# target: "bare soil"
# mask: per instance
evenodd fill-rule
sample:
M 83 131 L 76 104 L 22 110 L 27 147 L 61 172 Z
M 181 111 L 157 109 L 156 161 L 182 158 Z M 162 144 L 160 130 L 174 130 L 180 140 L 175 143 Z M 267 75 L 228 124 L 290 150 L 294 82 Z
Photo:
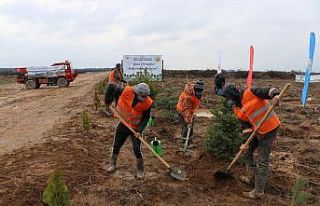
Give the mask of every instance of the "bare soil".
M 247 200 L 241 196 L 241 191 L 248 191 L 252 188 L 238 181 L 238 176 L 244 172 L 243 166 L 237 165 L 233 170 L 235 179 L 227 181 L 220 181 L 213 178 L 213 172 L 224 169 L 229 162 L 215 159 L 203 149 L 203 142 L 210 119 L 205 115 L 198 116 L 195 123 L 196 145 L 191 156 L 184 156 L 177 152 L 179 141 L 179 126 L 177 121 L 169 122 L 157 117 L 154 127 L 148 128 L 143 135 L 149 143 L 154 137 L 161 139 L 164 149 L 164 158 L 171 164 L 187 170 L 188 180 L 183 182 L 175 180 L 169 176 L 165 167 L 144 148 L 146 176 L 145 180 L 136 180 L 135 175 L 135 162 L 131 142 L 127 141 L 121 151 L 118 170 L 113 174 L 108 174 L 105 169 L 110 162 L 110 157 L 114 131 L 115 121 L 112 117 L 106 117 L 101 110 L 95 111 L 93 104 L 94 84 L 105 77 L 105 73 L 79 75 L 78 79 L 67 88 L 44 88 L 28 91 L 21 85 L 12 84 L 0 85 L 0 142 L 0 205 L 42 205 L 41 196 L 49 175 L 54 169 L 61 169 L 70 192 L 74 205 L 289 205 L 291 201 L 291 188 L 296 176 L 301 175 L 307 177 L 310 182 L 309 192 L 312 196 L 307 205 L 319 205 L 320 187 L 320 97 L 318 85 L 312 85 L 310 93 L 311 98 L 306 109 L 302 112 L 299 99 L 302 85 L 294 83 L 292 87 L 276 111 L 282 122 L 277 143 L 272 154 L 269 180 L 265 197 L 258 201 Z M 213 78 L 202 77 L 206 85 L 206 91 L 203 98 L 201 112 L 205 114 L 217 101 L 217 97 L 212 95 L 213 91 Z M 177 94 L 183 89 L 185 77 L 168 77 L 163 87 L 172 87 Z M 277 86 L 282 88 L 286 82 L 293 81 L 289 79 L 257 79 L 254 83 L 260 86 Z M 83 131 L 80 116 L 83 109 L 87 110 L 90 115 L 92 129 L 88 132 Z M 245 80 L 230 78 L 229 82 L 237 81 L 243 84 Z M 192 75 L 187 78 L 193 79 Z

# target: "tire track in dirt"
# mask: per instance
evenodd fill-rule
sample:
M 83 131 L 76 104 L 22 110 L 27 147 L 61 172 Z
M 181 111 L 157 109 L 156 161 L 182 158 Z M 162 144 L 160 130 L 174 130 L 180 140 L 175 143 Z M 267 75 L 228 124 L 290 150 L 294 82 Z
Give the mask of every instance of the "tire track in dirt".
M 67 120 L 74 109 L 72 107 L 77 100 L 77 98 L 87 94 L 87 93 L 92 91 L 93 86 L 107 74 L 103 73 L 96 73 L 94 74 L 89 74 L 79 75 L 77 79 L 73 82 L 67 88 L 45 87 L 35 90 L 26 90 L 23 85 L 19 85 L 15 84 L 9 85 L 2 89 L 0 94 L 3 96 L 0 100 L 0 155 L 14 150 L 24 146 L 29 146 L 36 143 L 43 142 L 42 134 Z

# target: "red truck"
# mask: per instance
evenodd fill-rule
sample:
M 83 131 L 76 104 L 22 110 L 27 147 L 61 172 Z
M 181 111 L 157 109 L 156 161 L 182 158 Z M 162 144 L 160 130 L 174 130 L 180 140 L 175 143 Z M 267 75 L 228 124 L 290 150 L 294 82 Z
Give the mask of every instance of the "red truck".
M 70 61 L 66 60 L 66 61 L 58 63 L 55 63 L 48 67 L 30 67 L 16 68 L 17 79 L 16 79 L 18 83 L 25 84 L 26 88 L 29 89 L 35 89 L 40 88 L 40 85 L 43 84 L 62 87 L 68 87 L 71 81 L 75 80 L 75 79 L 77 75 L 74 69 L 73 69 Z

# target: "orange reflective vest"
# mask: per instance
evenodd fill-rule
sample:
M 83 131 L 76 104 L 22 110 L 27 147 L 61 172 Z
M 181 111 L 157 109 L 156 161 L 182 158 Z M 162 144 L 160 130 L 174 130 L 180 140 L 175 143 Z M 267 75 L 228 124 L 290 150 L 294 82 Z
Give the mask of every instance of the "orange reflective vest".
M 117 109 L 125 120 L 133 129 L 137 128 L 142 119 L 143 112 L 149 110 L 153 103 L 153 101 L 150 97 L 146 97 L 143 102 L 141 102 L 137 103 L 133 108 L 132 105 L 134 99 L 134 95 L 135 95 L 134 91 L 131 86 L 126 86 L 119 98 L 117 105 Z
M 241 109 L 236 107 L 235 106 L 234 111 L 239 119 L 243 121 L 249 122 L 256 128 L 270 107 L 270 105 L 269 101 L 259 98 L 253 94 L 250 90 L 251 89 L 246 89 L 243 95 L 242 100 L 242 105 L 243 105 Z M 275 112 L 273 110 L 262 124 L 258 130 L 259 135 L 260 134 L 265 134 L 271 131 L 276 128 L 280 125 L 280 121 Z
M 119 77 L 122 77 L 122 74 L 120 70 L 118 69 L 114 69 L 110 72 L 109 77 L 109 82 L 112 83 L 120 84 L 121 83 L 120 80 L 118 80 L 115 76 L 116 72 L 117 73 L 121 76 Z
M 191 114 L 192 115 L 199 106 L 200 108 L 200 100 L 194 95 L 187 94 L 186 92 L 182 92 L 179 98 L 179 100 L 176 106 L 176 108 L 179 113 L 190 112 Z

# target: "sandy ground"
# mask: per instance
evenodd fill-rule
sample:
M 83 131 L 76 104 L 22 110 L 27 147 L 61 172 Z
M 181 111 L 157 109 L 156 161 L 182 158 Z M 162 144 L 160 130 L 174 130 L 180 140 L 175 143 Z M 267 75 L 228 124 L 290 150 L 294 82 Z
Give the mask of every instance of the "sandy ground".
M 74 103 L 81 97 L 92 91 L 93 86 L 106 75 L 99 73 L 101 74 L 80 75 L 75 81 L 70 84 L 70 87 L 66 88 L 49 87 L 43 86 L 39 89 L 33 90 L 26 90 L 23 84 L 9 84 L 0 86 L 0 121 L 1 125 L 0 130 L 0 155 L 27 146 L 42 142 L 44 141 L 43 134 L 46 132 L 55 128 L 57 124 L 64 122 L 71 116 L 74 111 L 82 108 L 75 108 Z
M 213 87 L 212 79 L 204 78 L 206 89 L 202 102 L 202 106 L 195 121 L 195 147 L 191 156 L 184 156 L 177 151 L 180 140 L 178 121 L 167 121 L 157 116 L 154 127 L 148 128 L 144 133 L 144 137 L 149 143 L 155 136 L 162 141 L 164 150 L 163 158 L 170 164 L 184 169 L 187 173 L 188 180 L 183 182 L 172 179 L 168 174 L 166 168 L 143 147 L 145 161 L 146 177 L 143 181 L 135 179 L 135 159 L 132 149 L 131 141 L 127 140 L 121 151 L 118 163 L 118 170 L 113 174 L 108 174 L 105 169 L 110 162 L 110 156 L 113 139 L 115 120 L 111 117 L 106 117 L 101 110 L 95 111 L 93 106 L 94 84 L 103 78 L 105 74 L 90 74 L 81 76 L 68 88 L 46 88 L 28 91 L 21 85 L 11 84 L 0 87 L 0 117 L 1 123 L 5 121 L 4 127 L 0 128 L 1 139 L 0 172 L 0 205 L 42 205 L 41 196 L 49 175 L 53 170 L 58 169 L 62 171 L 74 205 L 229 205 L 290 205 L 291 199 L 291 187 L 296 177 L 302 175 L 310 180 L 308 192 L 312 195 L 307 205 L 320 205 L 320 120 L 320 97 L 317 85 L 312 85 L 310 93 L 311 97 L 306 110 L 302 111 L 300 107 L 299 97 L 301 84 L 294 84 L 276 111 L 282 122 L 278 140 L 271 157 L 269 178 L 264 199 L 254 201 L 243 198 L 240 192 L 251 190 L 252 186 L 245 185 L 238 180 L 239 175 L 244 172 L 244 167 L 238 164 L 232 169 L 235 179 L 227 181 L 220 181 L 212 177 L 214 171 L 225 169 L 229 162 L 215 159 L 206 152 L 203 147 L 203 142 L 206 132 L 206 127 L 211 121 L 206 112 L 216 104 L 218 98 L 212 95 Z M 184 79 L 174 78 L 168 78 L 164 86 L 173 88 L 174 92 L 178 95 L 184 86 Z M 87 133 L 82 128 L 80 116 L 83 109 L 88 110 L 91 121 L 91 130 Z M 260 86 L 274 86 L 283 87 L 287 81 L 279 79 L 253 81 Z M 243 83 L 245 79 L 237 80 Z M 235 79 L 228 79 L 230 83 Z M 5 113 L 6 119 L 1 115 Z M 34 126 L 28 126 L 30 122 Z

